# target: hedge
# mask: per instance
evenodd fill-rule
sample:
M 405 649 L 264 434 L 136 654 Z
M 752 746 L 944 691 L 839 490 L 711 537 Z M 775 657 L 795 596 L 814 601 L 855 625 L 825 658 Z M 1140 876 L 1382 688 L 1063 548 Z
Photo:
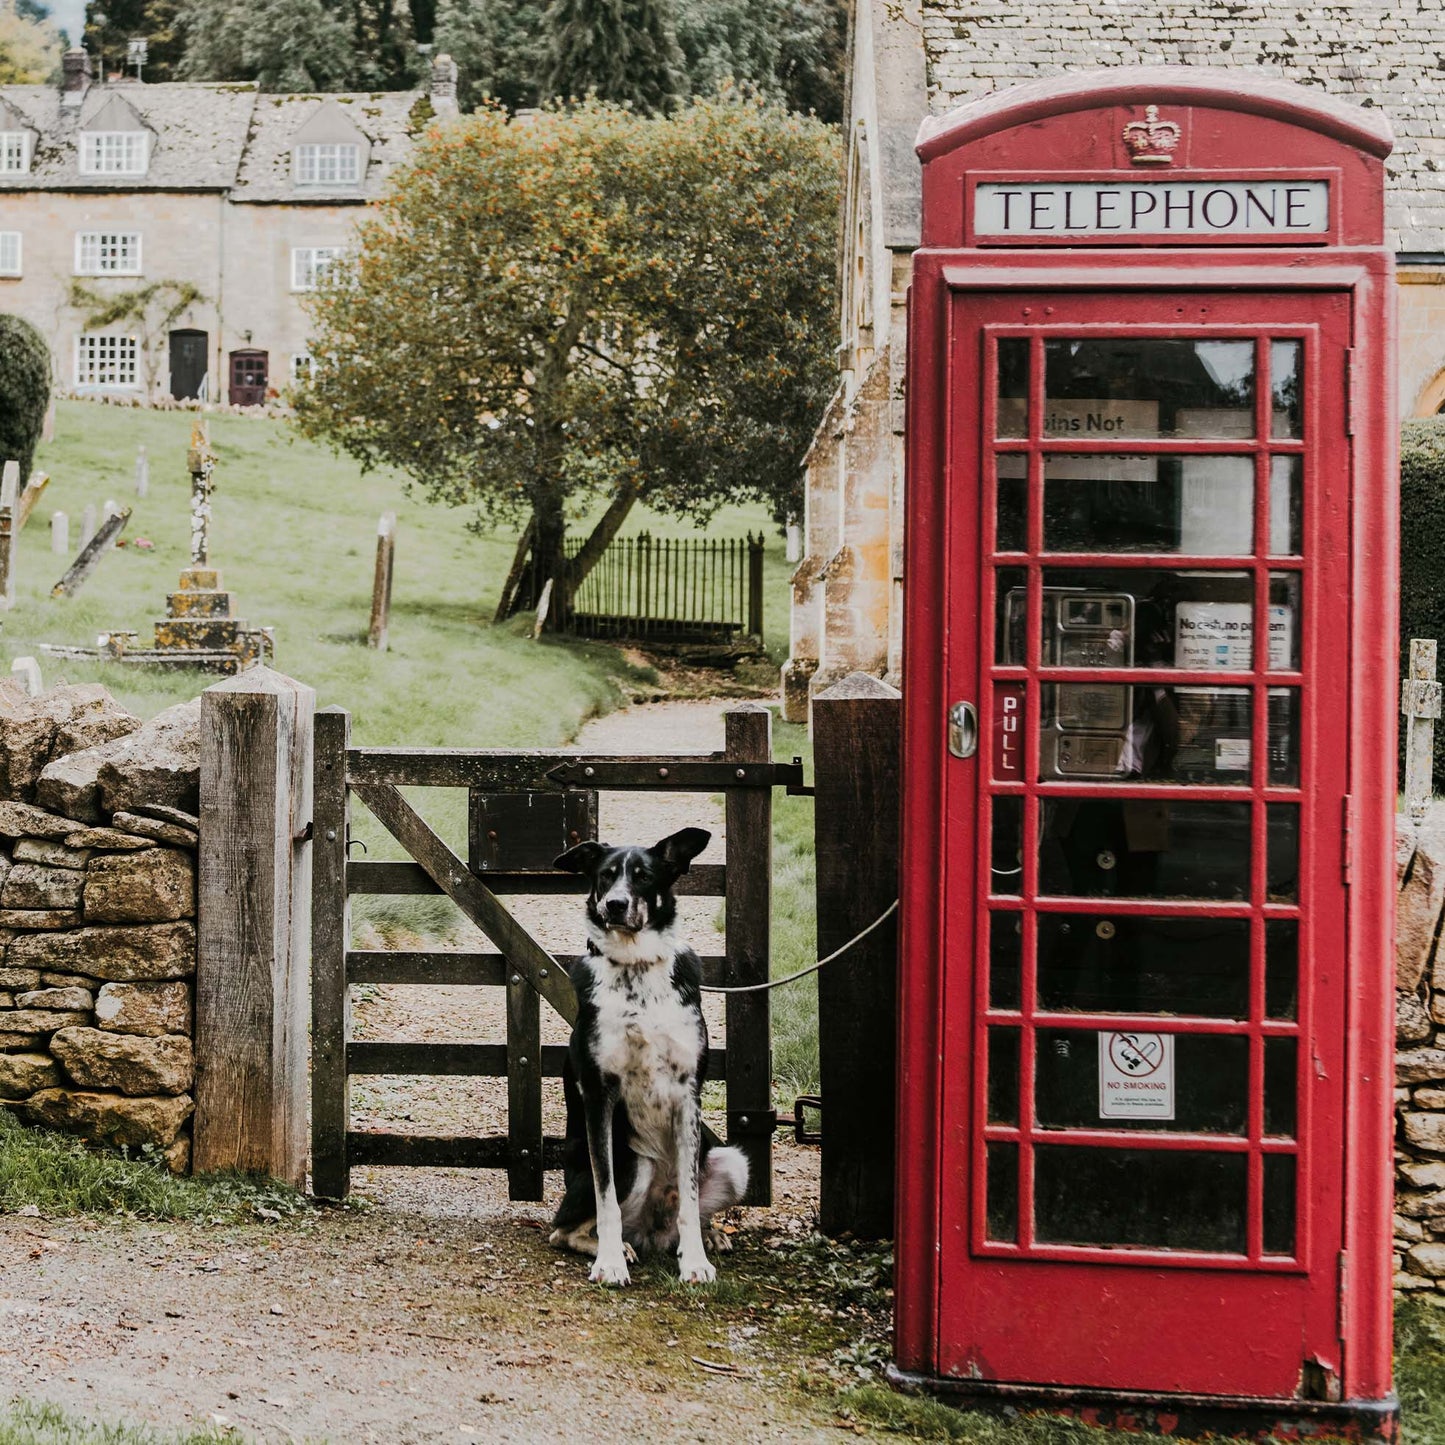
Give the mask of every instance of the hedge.
M 51 372 L 49 348 L 40 333 L 29 323 L 14 315 L 0 314 L 0 461 L 19 460 L 21 486 L 29 477 L 51 395 Z
M 1410 638 L 1435 638 L 1442 643 L 1441 663 L 1445 665 L 1445 416 L 1406 422 L 1402 430 L 1400 473 L 1401 542 L 1400 603 L 1400 676 L 1406 675 Z M 1445 791 L 1445 727 L 1437 724 L 1434 772 L 1436 792 Z

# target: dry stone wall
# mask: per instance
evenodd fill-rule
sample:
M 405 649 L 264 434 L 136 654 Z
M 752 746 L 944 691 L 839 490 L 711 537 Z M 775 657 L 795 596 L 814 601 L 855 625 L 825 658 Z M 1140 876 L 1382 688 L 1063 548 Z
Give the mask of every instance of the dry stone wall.
M 99 684 L 58 687 L 35 698 L 0 682 L 0 1102 L 30 1123 L 77 1134 L 97 1144 L 156 1151 L 176 1173 L 189 1169 L 194 1060 L 193 1009 L 200 742 L 199 701 L 174 706 L 145 724 L 121 708 Z

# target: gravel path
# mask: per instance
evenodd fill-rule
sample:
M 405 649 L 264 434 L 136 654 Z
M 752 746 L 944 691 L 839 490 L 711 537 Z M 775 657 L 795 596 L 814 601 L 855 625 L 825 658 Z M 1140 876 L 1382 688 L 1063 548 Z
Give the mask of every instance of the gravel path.
M 370 1209 L 319 1212 L 302 1226 L 196 1227 L 0 1218 L 0 1392 L 55 1402 L 97 1418 L 235 1424 L 248 1439 L 359 1442 L 571 1441 L 583 1434 L 640 1442 L 810 1440 L 835 1436 L 826 1402 L 795 1391 L 811 1337 L 775 1311 L 796 1308 L 788 1290 L 763 1282 L 749 1305 L 682 1291 L 653 1275 L 622 1296 L 588 1286 L 584 1265 L 546 1249 L 543 1234 L 560 1182 L 552 1175 L 544 1204 L 509 1204 L 501 1171 L 355 1170 L 354 1187 Z M 427 1133 L 505 1132 L 505 1080 L 375 1080 L 353 1084 L 355 1125 Z M 381 987 L 356 1003 L 355 1035 L 371 1039 L 496 1040 L 505 1032 L 497 990 Z M 577 745 L 596 752 L 703 752 L 722 747 L 722 703 L 660 703 L 619 712 L 587 725 Z M 770 1267 L 769 1248 L 807 1232 L 817 1202 L 817 1153 L 779 1138 L 774 1209 L 745 1214 L 740 1254 L 722 1262 L 721 1280 Z M 722 859 L 722 810 L 712 798 L 690 795 L 615 795 L 603 798 L 603 836 L 612 842 L 653 841 L 688 824 L 714 830 L 706 861 Z M 574 899 L 516 900 L 516 912 L 559 952 L 581 947 L 581 909 Z M 715 943 L 718 900 L 686 900 L 685 927 L 702 952 Z M 545 1128 L 561 1133 L 560 1084 L 548 1084 Z M 551 1017 L 543 1037 L 565 1040 L 566 1028 Z

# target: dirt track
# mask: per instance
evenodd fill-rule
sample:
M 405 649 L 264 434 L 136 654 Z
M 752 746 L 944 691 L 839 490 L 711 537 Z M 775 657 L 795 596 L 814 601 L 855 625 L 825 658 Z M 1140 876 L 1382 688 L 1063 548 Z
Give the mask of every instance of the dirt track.
M 833 1299 L 811 1255 L 811 1286 L 789 1276 L 790 1248 L 810 1231 L 817 1191 L 817 1151 L 780 1144 L 774 1210 L 749 1212 L 735 1253 L 712 1290 L 682 1290 L 669 1263 L 640 1270 L 633 1290 L 610 1294 L 587 1284 L 585 1264 L 547 1249 L 543 1228 L 559 1184 L 553 1176 L 545 1205 L 508 1204 L 503 1174 L 457 1171 L 357 1170 L 354 1183 L 370 1209 L 318 1211 L 302 1223 L 238 1228 L 0 1218 L 0 1392 L 63 1404 L 93 1417 L 141 1419 L 172 1427 L 223 1421 L 258 1439 L 398 1442 L 575 1440 L 581 1434 L 638 1441 L 809 1440 L 833 1436 L 830 1392 L 799 1393 L 799 1371 L 832 1371 L 831 1356 L 879 1320 Z M 504 1080 L 367 1080 L 354 1090 L 359 1125 L 433 1132 L 491 1132 L 504 1127 Z M 381 988 L 357 1007 L 358 1037 L 468 1039 L 501 1036 L 495 990 Z M 702 751 L 721 745 L 720 705 L 684 703 L 630 710 L 590 725 L 579 742 L 596 751 Z M 721 829 L 709 799 L 656 795 L 604 801 L 604 837 L 651 841 L 689 823 Z M 532 915 L 545 941 L 564 952 L 577 948 L 580 914 L 575 900 L 550 900 Z M 696 942 L 712 927 L 717 902 L 698 899 L 687 920 Z M 561 1127 L 553 1093 L 546 1127 Z

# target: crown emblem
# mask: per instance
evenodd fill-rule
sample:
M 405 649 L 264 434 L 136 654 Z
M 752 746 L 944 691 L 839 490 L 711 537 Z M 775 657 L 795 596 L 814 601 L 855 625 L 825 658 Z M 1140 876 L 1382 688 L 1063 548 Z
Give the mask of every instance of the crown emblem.
M 1181 127 L 1176 122 L 1159 119 L 1157 105 L 1146 106 L 1145 120 L 1134 120 L 1125 125 L 1121 134 L 1134 164 L 1172 164 L 1172 153 L 1177 147 L 1181 138 Z

